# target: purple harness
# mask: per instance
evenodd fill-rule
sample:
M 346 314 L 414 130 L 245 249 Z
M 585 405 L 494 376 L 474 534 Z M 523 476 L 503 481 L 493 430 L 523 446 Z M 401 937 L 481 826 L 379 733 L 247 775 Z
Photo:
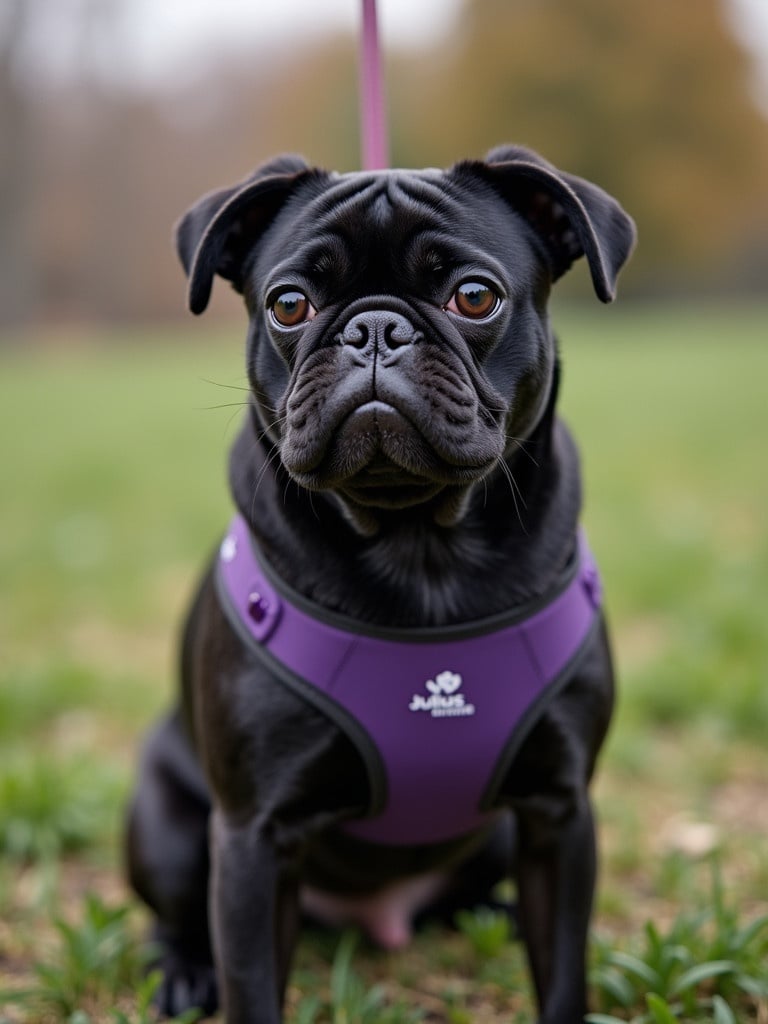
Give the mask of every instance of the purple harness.
M 581 534 L 576 554 L 555 591 L 536 604 L 457 627 L 397 629 L 375 627 L 327 611 L 286 588 L 259 559 L 246 522 L 236 516 L 222 545 L 217 570 L 218 592 L 228 619 L 241 637 L 285 684 L 330 716 L 349 736 L 362 756 L 368 772 L 372 799 L 366 816 L 343 827 L 355 837 L 386 844 L 432 843 L 463 835 L 491 821 L 496 792 L 521 743 L 550 700 L 569 681 L 597 621 L 601 598 L 599 572 Z

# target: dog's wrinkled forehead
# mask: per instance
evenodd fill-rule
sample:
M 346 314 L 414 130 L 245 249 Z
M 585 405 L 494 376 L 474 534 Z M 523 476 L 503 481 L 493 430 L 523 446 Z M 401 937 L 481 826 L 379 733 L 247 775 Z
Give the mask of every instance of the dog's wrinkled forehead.
M 477 263 L 500 273 L 516 254 L 518 268 L 523 265 L 523 243 L 509 230 L 512 219 L 521 221 L 491 190 L 476 182 L 474 191 L 437 169 L 412 171 L 358 172 L 334 176 L 322 191 L 308 200 L 304 189 L 291 199 L 274 224 L 258 262 L 272 279 L 296 271 L 314 278 L 330 277 L 336 282 L 364 275 L 369 287 L 387 288 L 402 283 L 404 276 L 417 285 L 420 275 L 431 278 L 449 274 L 454 267 Z
M 389 235 L 393 230 L 397 232 L 399 224 L 412 228 L 414 222 L 421 220 L 434 226 L 442 226 L 449 215 L 457 213 L 461 205 L 451 193 L 448 176 L 440 170 L 392 170 L 375 172 L 352 172 L 347 174 L 330 176 L 324 192 L 306 208 L 307 217 L 319 231 L 342 228 L 358 239 L 377 232 Z

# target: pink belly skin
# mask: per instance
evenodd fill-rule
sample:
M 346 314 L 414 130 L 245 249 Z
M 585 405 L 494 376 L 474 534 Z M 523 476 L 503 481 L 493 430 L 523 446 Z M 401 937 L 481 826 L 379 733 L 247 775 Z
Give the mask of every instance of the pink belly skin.
M 444 892 L 448 882 L 448 875 L 435 873 L 410 878 L 369 895 L 357 897 L 342 896 L 307 887 L 301 889 L 301 908 L 322 923 L 333 927 L 356 926 L 362 929 L 374 943 L 385 949 L 396 950 L 406 946 L 411 939 L 414 917 Z

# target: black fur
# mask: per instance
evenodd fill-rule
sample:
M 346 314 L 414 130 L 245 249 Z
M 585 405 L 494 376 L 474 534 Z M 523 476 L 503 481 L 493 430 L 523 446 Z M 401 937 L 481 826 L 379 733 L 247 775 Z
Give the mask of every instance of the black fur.
M 190 307 L 203 312 L 217 273 L 243 294 L 249 317 L 247 365 L 251 388 L 250 409 L 230 456 L 232 496 L 273 568 L 292 588 L 325 607 L 369 623 L 410 626 L 458 623 L 499 612 L 547 592 L 572 553 L 581 504 L 578 458 L 572 439 L 555 412 L 560 364 L 546 308 L 551 284 L 585 254 L 597 296 L 608 302 L 634 240 L 634 225 L 617 203 L 594 185 L 562 173 L 528 150 L 510 146 L 448 170 L 342 175 L 310 169 L 297 157 L 278 158 L 238 186 L 208 195 L 181 220 L 177 233 L 179 254 L 190 277 Z M 613 682 L 606 632 L 602 627 L 575 677 L 542 715 L 515 758 L 501 790 L 510 813 L 490 838 L 473 836 L 435 846 L 382 848 L 354 840 L 334 827 L 367 807 L 366 775 L 354 746 L 327 718 L 274 681 L 237 638 L 220 609 L 208 571 L 191 610 L 183 639 L 180 706 L 156 729 L 147 746 L 127 832 L 131 883 L 157 915 L 165 978 L 159 1002 L 166 1013 L 216 1005 L 215 971 L 229 1024 L 278 1024 L 298 921 L 300 884 L 339 894 L 376 893 L 395 880 L 445 867 L 450 881 L 433 908 L 444 912 L 488 898 L 496 881 L 514 872 L 518 880 L 520 923 L 545 1024 L 574 1024 L 586 1014 L 584 954 L 595 876 L 594 834 L 587 788 L 611 713 Z M 487 318 L 467 319 L 450 306 L 458 284 L 479 279 L 498 293 L 499 304 Z M 280 327 L 268 309 L 286 289 L 304 293 L 317 314 L 294 327 Z

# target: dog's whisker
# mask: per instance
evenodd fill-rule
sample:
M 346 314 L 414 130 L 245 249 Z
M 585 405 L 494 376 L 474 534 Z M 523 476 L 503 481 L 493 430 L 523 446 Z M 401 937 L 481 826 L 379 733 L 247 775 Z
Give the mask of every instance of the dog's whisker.
M 286 481 L 283 491 L 283 506 L 287 508 L 288 502 L 288 491 L 290 486 L 291 480 L 289 477 Z
M 265 411 L 271 414 L 274 418 L 266 424 L 256 437 L 259 441 L 263 440 L 274 428 L 282 426 L 287 420 L 287 412 L 280 414 L 275 407 L 265 406 Z M 199 378 L 204 382 L 217 387 L 241 391 L 251 394 L 251 388 L 247 386 L 221 383 L 207 378 Z M 199 407 L 204 411 L 226 408 L 248 408 L 249 401 L 225 403 Z
M 254 486 L 253 495 L 251 505 L 251 510 L 252 518 L 255 514 L 255 504 L 259 489 L 266 473 L 271 466 L 275 461 L 279 461 L 279 449 L 275 444 L 272 448 L 259 473 Z
M 252 506 L 252 512 L 255 507 L 256 495 L 266 473 L 273 462 L 279 461 L 280 453 L 277 444 L 273 444 L 270 452 L 260 472 L 255 485 Z M 277 415 L 274 420 L 262 429 L 256 437 L 259 442 L 263 440 L 274 427 L 281 425 L 287 421 L 287 413 Z M 314 505 L 312 492 L 309 490 L 309 505 L 314 516 L 319 522 L 319 515 Z M 291 482 L 290 477 L 286 482 L 283 497 L 283 504 L 287 504 L 287 492 Z
M 260 441 L 269 436 L 270 432 L 277 427 L 284 425 L 287 420 L 287 414 L 283 414 L 282 416 L 278 416 L 272 421 L 264 426 L 257 436 L 257 440 Z
M 314 505 L 314 494 L 312 490 L 308 490 L 308 495 L 310 508 L 315 519 L 319 522 L 320 517 Z
M 248 403 L 246 402 L 232 402 L 230 403 L 223 403 L 214 405 L 202 406 L 198 407 L 198 411 L 208 411 L 227 408 L 246 408 Z
M 530 443 L 527 439 L 521 439 L 511 435 L 505 435 L 505 439 L 515 445 L 517 449 L 531 461 L 535 468 L 540 468 L 538 461 L 534 457 L 527 449 L 526 445 Z
M 241 409 L 245 408 L 245 404 L 238 409 L 236 408 L 227 421 L 224 432 L 225 437 L 229 431 L 231 427 L 233 422 L 238 415 Z
M 520 504 L 527 510 L 527 506 L 521 490 L 515 479 L 511 469 L 503 459 L 499 459 L 497 463 L 510 486 L 510 491 L 518 521 L 524 532 L 527 534 L 527 530 L 521 513 Z
M 251 390 L 250 387 L 219 382 L 206 378 L 199 378 L 201 382 L 213 385 L 217 387 L 229 389 L 238 390 L 249 392 Z
M 256 434 L 256 439 L 259 443 L 266 437 L 268 437 L 271 431 L 284 425 L 287 421 L 287 412 L 279 413 L 276 408 L 265 407 L 266 411 L 272 414 L 274 418 L 267 422 L 260 431 Z
M 253 492 L 250 505 L 251 520 L 255 517 L 256 502 L 260 486 L 266 473 L 273 461 L 279 458 L 279 451 L 276 446 L 273 446 L 260 470 L 253 488 Z
M 509 475 L 509 479 L 513 489 L 516 493 L 524 509 L 527 511 L 528 506 L 523 496 L 522 490 L 516 480 L 510 468 L 506 466 Z

